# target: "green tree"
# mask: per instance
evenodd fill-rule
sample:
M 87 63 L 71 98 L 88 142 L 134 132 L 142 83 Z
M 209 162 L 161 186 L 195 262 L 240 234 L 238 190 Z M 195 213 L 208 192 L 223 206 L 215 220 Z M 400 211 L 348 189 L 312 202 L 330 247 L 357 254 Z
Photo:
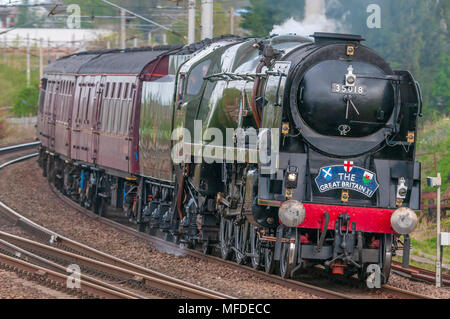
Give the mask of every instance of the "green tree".
M 450 55 L 447 54 L 442 57 L 442 62 L 439 64 L 443 66 L 436 74 L 435 78 L 435 82 L 432 91 L 432 95 L 436 101 L 437 107 L 440 111 L 444 111 L 446 114 L 450 114 L 450 76 L 449 78 L 450 72 Z
M 0 118 L 0 140 L 4 138 L 6 134 L 6 121 L 4 119 Z
M 14 97 L 14 102 L 13 107 L 11 111 L 17 117 L 32 116 L 36 115 L 39 96 L 39 89 L 36 83 L 30 87 L 26 87 L 17 92 L 17 93 Z
M 17 17 L 16 24 L 18 26 L 24 25 L 30 22 L 30 15 L 29 8 L 25 6 L 19 8 L 19 12 Z M 23 4 L 27 5 L 29 2 L 30 1 L 27 0 L 23 1 Z

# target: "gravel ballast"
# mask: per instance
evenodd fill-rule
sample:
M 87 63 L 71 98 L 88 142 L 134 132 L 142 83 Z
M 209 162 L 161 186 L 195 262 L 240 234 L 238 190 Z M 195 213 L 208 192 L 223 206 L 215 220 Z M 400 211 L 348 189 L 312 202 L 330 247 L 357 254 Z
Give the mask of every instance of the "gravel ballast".
M 120 258 L 186 281 L 239 298 L 319 298 L 319 297 L 266 281 L 257 276 L 242 272 L 232 267 L 225 266 L 188 256 L 177 256 L 159 251 L 151 244 L 137 240 L 135 237 L 103 224 L 82 214 L 61 201 L 53 194 L 36 161 L 32 159 L 3 169 L 0 173 L 0 200 L 12 208 L 39 224 L 70 238 Z
M 84 215 L 61 201 L 52 192 L 35 160 L 29 160 L 4 169 L 0 173 L 0 200 L 4 202 L 25 216 L 46 227 L 68 237 L 115 256 L 146 267 L 192 283 L 240 298 L 255 298 L 259 299 L 270 298 L 320 298 L 313 295 L 284 287 L 226 265 L 219 266 L 215 263 L 188 256 L 176 256 L 172 254 L 160 251 L 150 244 L 114 228 L 103 224 Z M 396 287 L 439 298 L 450 299 L 450 292 L 445 289 L 438 290 L 431 284 L 418 282 L 392 274 L 389 284 Z

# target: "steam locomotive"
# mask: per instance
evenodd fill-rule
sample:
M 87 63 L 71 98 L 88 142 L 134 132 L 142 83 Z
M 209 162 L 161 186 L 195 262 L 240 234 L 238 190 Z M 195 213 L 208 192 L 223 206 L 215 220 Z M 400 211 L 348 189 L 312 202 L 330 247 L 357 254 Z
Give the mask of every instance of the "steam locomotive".
M 224 259 L 232 259 L 287 278 L 308 267 L 323 265 L 333 273 L 366 278 L 370 264 L 379 267 L 384 282 L 388 281 L 392 257 L 402 244 L 406 264 L 409 257 L 409 234 L 418 226 L 415 211 L 420 208 L 420 163 L 415 161 L 418 119 L 422 111 L 420 87 L 408 71 L 394 71 L 384 59 L 361 43 L 364 39 L 356 35 L 325 33 L 314 33 L 313 40 L 295 35 L 273 36 L 262 39 L 244 39 L 226 36 L 187 45 L 81 52 L 59 59 L 45 69 L 39 101 L 37 131 L 41 144 L 39 162 L 44 174 L 61 192 L 100 215 L 119 210 L 142 231 L 161 236 L 190 248 L 198 246 L 208 255 L 216 247 Z

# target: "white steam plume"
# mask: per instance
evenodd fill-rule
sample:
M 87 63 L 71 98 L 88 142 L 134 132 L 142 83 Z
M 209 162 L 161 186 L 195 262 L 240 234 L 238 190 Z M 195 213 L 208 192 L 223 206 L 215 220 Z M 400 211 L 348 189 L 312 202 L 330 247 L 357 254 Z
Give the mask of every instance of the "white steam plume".
M 330 32 L 341 33 L 346 32 L 345 29 L 340 22 L 332 19 L 328 19 L 325 14 L 325 5 L 324 0 L 306 0 L 305 9 L 305 18 L 300 22 L 295 20 L 294 18 L 290 18 L 280 25 L 275 25 L 271 33 L 280 35 L 287 34 L 295 34 L 308 37 L 315 32 Z

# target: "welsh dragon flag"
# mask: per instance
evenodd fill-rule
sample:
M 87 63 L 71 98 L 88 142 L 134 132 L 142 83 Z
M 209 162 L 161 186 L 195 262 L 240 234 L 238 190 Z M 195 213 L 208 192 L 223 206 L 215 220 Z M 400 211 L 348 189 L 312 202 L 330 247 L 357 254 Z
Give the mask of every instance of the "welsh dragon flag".
M 366 171 L 365 171 L 363 176 L 363 180 L 364 184 L 367 184 L 371 182 L 373 178 L 373 174 Z

